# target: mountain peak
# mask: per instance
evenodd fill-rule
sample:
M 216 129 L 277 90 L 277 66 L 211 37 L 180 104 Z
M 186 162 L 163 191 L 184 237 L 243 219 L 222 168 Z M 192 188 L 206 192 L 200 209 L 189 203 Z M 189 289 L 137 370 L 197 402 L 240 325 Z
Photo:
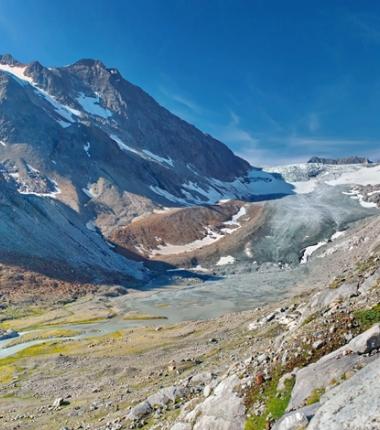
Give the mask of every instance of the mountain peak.
M 85 58 L 84 58 L 77 61 L 68 67 L 82 66 L 91 68 L 96 67 L 103 69 L 107 69 L 106 68 L 105 64 L 101 61 L 97 59 Z
M 0 64 L 2 64 L 12 66 L 16 66 L 22 64 L 16 60 L 11 54 L 7 53 L 6 54 L 0 55 Z

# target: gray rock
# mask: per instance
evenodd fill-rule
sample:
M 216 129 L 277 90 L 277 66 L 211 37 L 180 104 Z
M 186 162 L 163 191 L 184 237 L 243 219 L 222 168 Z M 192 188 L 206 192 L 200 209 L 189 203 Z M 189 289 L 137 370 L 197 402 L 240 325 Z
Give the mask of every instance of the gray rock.
M 195 375 L 191 378 L 190 383 L 193 384 L 197 385 L 198 384 L 203 384 L 205 385 L 211 382 L 215 377 L 211 372 L 203 372 Z
M 57 408 L 61 406 L 63 406 L 69 402 L 66 401 L 62 398 L 56 398 L 53 403 L 53 405 L 52 403 L 53 408 Z
M 311 312 L 328 307 L 332 304 L 338 301 L 344 300 L 358 295 L 358 283 L 357 282 L 353 283 L 345 283 L 338 288 L 334 289 L 328 288 L 320 292 L 313 296 L 309 303 L 308 307 Z
M 319 408 L 321 404 L 317 403 L 316 404 L 310 405 L 293 412 L 291 412 L 282 417 L 273 427 L 272 430 L 297 430 L 304 429 L 308 424 L 311 419 Z
M 285 385 L 286 381 L 290 380 L 295 377 L 296 373 L 297 372 L 293 371 L 283 375 L 278 382 L 277 391 L 282 391 L 286 388 Z
M 296 375 L 296 382 L 292 392 L 291 399 L 289 403 L 288 410 L 297 409 L 303 406 L 304 402 L 311 394 L 316 389 L 325 388 L 329 386 L 333 380 L 339 380 L 343 374 L 353 369 L 359 365 L 366 365 L 371 359 L 362 355 L 362 354 L 370 352 L 374 349 L 380 347 L 380 324 L 376 324 L 371 328 L 353 339 L 347 344 L 337 350 L 330 353 L 323 357 L 315 363 L 313 363 L 306 367 L 299 370 Z
M 127 416 L 127 419 L 132 420 L 138 420 L 149 414 L 152 410 L 152 408 L 149 402 L 147 401 L 143 401 L 132 408 Z
M 380 430 L 380 357 L 373 362 L 361 370 L 349 380 L 331 390 L 323 396 L 323 404 L 312 419 L 307 430 Z
M 152 408 L 155 406 L 164 406 L 170 402 L 174 402 L 178 399 L 185 396 L 187 392 L 187 389 L 183 387 L 171 386 L 170 387 L 166 387 L 160 390 L 156 393 L 148 397 L 146 400 L 151 406 Z
M 192 430 L 192 426 L 191 425 L 187 423 L 180 422 L 175 424 L 171 428 L 171 430 Z
M 359 292 L 362 294 L 366 294 L 374 287 L 376 283 L 380 278 L 380 269 L 379 269 L 374 272 L 374 273 L 364 280 L 364 281 L 359 287 Z
M 325 345 L 325 342 L 322 340 L 318 340 L 314 342 L 313 341 L 312 348 L 316 350 L 321 348 L 321 347 Z
M 205 398 L 209 397 L 212 391 L 212 387 L 211 389 L 210 385 L 208 385 L 204 388 L 203 393 L 204 397 L 207 397 Z
M 218 384 L 213 393 L 203 401 L 197 405 L 190 411 L 181 417 L 178 423 L 191 425 L 191 430 L 243 430 L 245 419 L 245 408 L 243 399 L 236 394 L 236 389 L 240 387 L 243 382 L 235 375 L 231 375 Z M 173 430 L 178 430 L 175 426 Z
M 347 346 L 351 350 L 359 354 L 363 354 L 368 353 L 375 349 L 380 348 L 380 324 L 376 324 L 363 333 L 351 340 Z

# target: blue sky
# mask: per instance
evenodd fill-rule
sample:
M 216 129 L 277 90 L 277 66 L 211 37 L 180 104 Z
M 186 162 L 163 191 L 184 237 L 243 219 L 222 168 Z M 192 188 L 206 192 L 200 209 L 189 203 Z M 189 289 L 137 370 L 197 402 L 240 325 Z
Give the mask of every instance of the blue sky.
M 85 57 L 98 58 L 111 67 L 117 67 L 127 79 L 143 88 L 170 110 L 226 143 L 236 152 L 257 165 L 278 164 L 304 160 L 313 155 L 329 156 L 364 155 L 380 160 L 380 1 L 319 1 L 159 0 L 64 0 L 0 0 L 0 53 L 11 52 L 19 61 L 28 62 L 35 59 L 48 66 L 65 65 Z

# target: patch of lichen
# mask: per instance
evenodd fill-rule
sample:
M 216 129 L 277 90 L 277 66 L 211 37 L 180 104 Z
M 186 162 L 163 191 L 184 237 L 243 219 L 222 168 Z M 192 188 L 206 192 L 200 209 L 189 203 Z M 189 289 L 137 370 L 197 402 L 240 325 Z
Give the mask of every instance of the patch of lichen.
M 306 400 L 306 405 L 311 405 L 319 402 L 321 397 L 325 392 L 325 388 L 315 388 L 310 395 Z

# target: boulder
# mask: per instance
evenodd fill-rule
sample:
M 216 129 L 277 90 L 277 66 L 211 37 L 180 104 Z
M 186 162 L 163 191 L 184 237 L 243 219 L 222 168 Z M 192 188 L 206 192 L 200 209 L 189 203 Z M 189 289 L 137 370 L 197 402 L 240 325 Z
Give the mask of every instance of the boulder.
M 145 401 L 142 402 L 138 404 L 130 410 L 129 414 L 127 415 L 127 419 L 132 420 L 138 420 L 149 414 L 152 410 L 152 408 L 149 402 L 145 400 Z
M 178 399 L 185 396 L 187 392 L 187 389 L 183 387 L 173 386 L 163 388 L 156 393 L 148 397 L 146 400 L 151 406 L 152 408 L 155 406 L 164 406 L 170 402 L 174 402 Z
M 379 269 L 374 272 L 374 273 L 364 280 L 364 281 L 359 287 L 359 292 L 362 294 L 366 294 L 375 286 L 376 282 L 380 280 L 380 269 Z
M 189 412 L 181 416 L 175 425 L 182 424 L 187 424 L 191 427 L 183 427 L 185 429 L 191 428 L 193 430 L 239 430 L 243 429 L 245 420 L 245 408 L 243 400 L 236 392 L 243 382 L 235 375 L 231 375 L 218 384 L 212 393 L 205 400 L 198 404 Z M 173 427 L 170 430 L 181 430 L 182 427 Z
M 380 429 L 380 358 L 377 359 L 361 370 L 350 379 L 344 382 L 328 392 L 323 397 L 323 404 L 318 410 L 308 426 L 308 430 L 350 430 L 373 430 Z
M 180 422 L 175 424 L 171 428 L 171 430 L 192 430 L 192 426 L 191 425 L 187 423 Z
M 369 329 L 351 340 L 347 346 L 347 348 L 356 353 L 361 354 L 369 353 L 375 349 L 380 348 L 380 324 L 376 324 Z
M 302 408 L 294 412 L 291 412 L 283 416 L 272 428 L 272 430 L 297 430 L 306 428 L 309 422 L 319 408 L 321 404 L 318 403 Z

